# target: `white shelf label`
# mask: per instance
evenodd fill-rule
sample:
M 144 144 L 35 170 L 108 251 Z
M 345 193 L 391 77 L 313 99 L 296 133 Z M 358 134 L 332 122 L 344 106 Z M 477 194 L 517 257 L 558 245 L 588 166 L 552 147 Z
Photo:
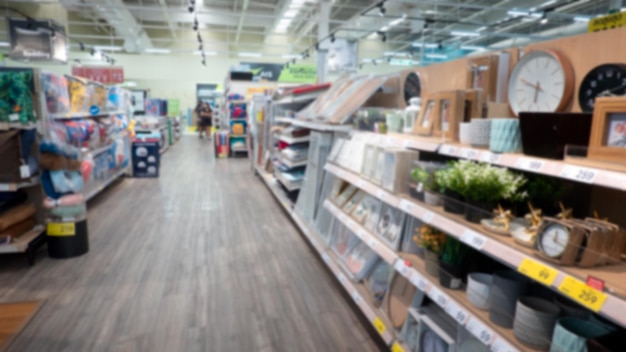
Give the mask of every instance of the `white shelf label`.
M 387 194 L 384 190 L 380 189 L 378 189 L 376 195 L 381 201 L 385 201 L 387 196 Z
M 411 148 L 412 144 L 412 141 L 410 140 L 404 140 L 403 145 L 406 148 Z
M 339 283 L 345 284 L 346 280 L 346 278 L 344 274 L 343 273 L 339 273 L 337 276 L 339 281 L 341 282 Z
M 441 146 L 439 153 L 444 155 L 455 156 L 456 156 L 457 152 L 457 148 L 453 146 L 449 145 L 445 145 Z
M 355 291 L 352 293 L 352 297 L 356 304 L 360 304 L 361 300 L 361 296 L 360 295 L 357 291 Z
M 485 151 L 483 151 L 481 157 L 481 161 L 488 163 L 497 164 L 499 163 L 501 156 L 501 154 L 497 154 Z
M 469 148 L 460 148 L 459 152 L 459 156 L 462 158 L 471 159 L 476 159 L 478 155 L 479 152 L 476 150 Z
M 345 213 L 341 212 L 338 215 L 339 220 L 343 223 L 345 224 L 347 221 L 347 215 Z
M 422 219 L 424 223 L 428 224 L 432 223 L 434 217 L 434 213 L 431 211 L 427 211 L 423 217 Z
M 467 325 L 467 330 L 471 333 L 483 343 L 488 346 L 492 340 L 494 335 L 492 330 L 487 327 L 475 317 L 472 317 L 469 321 Z
M 329 264 L 330 260 L 330 257 L 329 256 L 325 251 L 321 256 L 323 260 L 326 264 Z
M 17 113 L 13 113 L 8 115 L 9 121 L 14 122 L 14 121 L 18 121 L 19 119 L 19 114 Z
M 347 221 L 347 227 L 356 232 L 356 231 L 360 230 L 359 226 L 357 226 L 357 224 L 352 219 L 348 218 Z
M 567 165 L 561 170 L 560 175 L 561 177 L 569 179 L 580 182 L 592 184 L 596 176 L 596 170 L 575 166 Z
M 362 239 L 367 237 L 368 235 L 366 230 L 362 228 L 360 228 L 356 233 L 358 237 Z
M 383 146 L 385 147 L 389 147 L 393 145 L 393 138 L 388 136 L 384 138 Z
M 426 291 L 427 286 L 427 282 L 421 274 L 416 271 L 413 271 L 409 281 L 419 289 L 424 292 Z
M 374 249 L 376 248 L 378 243 L 374 238 L 370 237 L 367 242 L 368 246 L 372 249 Z
M 399 205 L 402 210 L 408 213 L 412 213 L 413 209 L 413 204 L 409 201 L 405 199 L 402 199 Z
M 395 262 L 394 266 L 396 270 L 397 271 L 403 276 L 407 278 L 409 278 L 410 272 L 409 268 L 404 261 L 405 260 L 399 259 Z
M 448 299 L 446 295 L 437 287 L 433 285 L 428 293 L 428 296 L 432 298 L 434 301 L 436 303 L 440 306 L 445 309 Z
M 503 339 L 498 337 L 499 338 L 496 338 L 492 346 L 491 345 L 491 350 L 494 352 L 518 352 L 518 350 L 513 347 L 507 342 Z
M 451 301 L 448 305 L 446 309 L 446 310 L 450 316 L 456 320 L 459 324 L 464 325 L 467 320 L 469 316 L 468 312 L 463 309 L 462 309 L 455 303 Z
M 363 189 L 365 188 L 366 182 L 365 180 L 359 178 L 356 184 L 358 188 Z
M 472 247 L 478 250 L 482 250 L 482 249 L 487 241 L 486 237 L 482 235 L 481 235 L 474 231 L 469 229 L 465 229 L 460 239 L 467 244 Z
M 544 161 L 536 159 L 532 159 L 523 157 L 520 157 L 516 162 L 515 164 L 516 168 L 519 168 L 523 170 L 529 171 L 536 172 L 540 171 L 543 167 L 544 165 Z

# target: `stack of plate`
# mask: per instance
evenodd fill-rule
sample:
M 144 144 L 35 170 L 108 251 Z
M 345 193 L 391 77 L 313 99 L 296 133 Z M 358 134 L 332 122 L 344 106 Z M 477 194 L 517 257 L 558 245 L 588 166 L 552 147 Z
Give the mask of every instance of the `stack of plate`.
M 469 302 L 474 306 L 482 310 L 488 310 L 489 308 L 488 300 L 489 296 L 489 292 L 493 281 L 493 275 L 489 274 L 481 273 L 471 273 L 468 275 L 467 292 L 467 297 Z
M 514 333 L 517 339 L 521 342 L 533 348 L 540 349 L 547 349 L 550 347 L 552 335 L 558 318 L 561 312 L 560 308 L 556 305 L 544 299 L 535 297 L 523 297 L 518 300 L 515 315 L 513 327 Z

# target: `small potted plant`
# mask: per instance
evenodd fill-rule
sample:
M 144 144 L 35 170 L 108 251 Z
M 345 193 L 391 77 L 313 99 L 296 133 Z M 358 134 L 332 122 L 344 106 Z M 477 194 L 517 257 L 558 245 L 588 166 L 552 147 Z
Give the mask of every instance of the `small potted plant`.
M 424 181 L 428 179 L 428 172 L 423 168 L 419 167 L 411 169 L 410 175 L 412 182 L 409 182 L 409 192 L 410 196 L 420 201 L 425 201 L 424 188 Z
M 470 248 L 453 237 L 448 237 L 443 246 L 440 258 L 439 273 L 439 281 L 441 285 L 446 288 L 457 289 L 461 287 L 462 279 L 466 274 L 467 257 L 471 250 Z
M 465 211 L 464 199 L 463 195 L 465 188 L 465 181 L 463 173 L 464 165 L 467 161 L 461 161 L 457 162 L 448 163 L 448 167 L 435 171 L 435 179 L 441 193 L 444 195 L 443 204 L 444 211 L 456 214 L 463 214 Z
M 416 235 L 413 239 L 420 247 L 424 248 L 425 265 L 427 273 L 432 276 L 437 276 L 439 272 L 439 257 L 447 236 L 439 230 L 427 225 L 422 225 L 418 239 Z
M 533 175 L 528 178 L 528 181 L 524 187 L 528 195 L 528 199 L 532 200 L 533 204 L 538 208 L 543 210 L 544 214 L 556 214 L 559 210 L 559 201 L 563 199 L 566 189 L 563 182 L 551 177 L 539 175 Z
M 437 192 L 439 187 L 438 186 L 436 179 L 434 175 L 434 171 L 430 171 L 423 167 L 415 168 L 411 171 L 411 176 L 417 183 L 417 191 L 422 193 L 422 200 L 427 204 L 435 206 L 439 206 L 442 205 L 442 199 L 441 195 Z

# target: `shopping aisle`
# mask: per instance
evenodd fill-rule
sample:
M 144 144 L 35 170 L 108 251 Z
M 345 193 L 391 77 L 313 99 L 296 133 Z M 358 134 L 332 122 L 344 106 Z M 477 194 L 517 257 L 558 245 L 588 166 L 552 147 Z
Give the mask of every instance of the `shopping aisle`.
M 163 155 L 160 179 L 127 179 L 113 187 L 89 204 L 90 253 L 82 257 L 68 260 L 53 260 L 41 252 L 35 267 L 27 270 L 23 258 L 0 257 L 0 302 L 46 298 L 44 306 L 14 343 L 10 351 L 375 351 L 379 349 L 341 294 L 341 288 L 325 270 L 262 183 L 251 173 L 249 159 L 213 160 L 210 141 L 188 135 Z

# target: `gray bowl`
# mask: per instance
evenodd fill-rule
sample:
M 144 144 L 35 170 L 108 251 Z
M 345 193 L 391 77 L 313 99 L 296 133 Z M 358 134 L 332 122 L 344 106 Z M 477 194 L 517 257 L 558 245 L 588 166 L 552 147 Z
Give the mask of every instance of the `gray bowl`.
M 547 350 L 550 346 L 552 336 L 556 322 L 562 310 L 557 305 L 545 299 L 534 297 L 521 297 L 517 303 L 515 317 L 513 326 L 514 334 L 519 341 L 531 347 L 538 349 Z
M 493 280 L 493 275 L 489 274 L 481 273 L 471 273 L 468 275 L 467 292 L 466 290 L 468 301 L 474 306 L 482 310 L 489 310 L 489 301 L 488 303 L 489 293 Z

